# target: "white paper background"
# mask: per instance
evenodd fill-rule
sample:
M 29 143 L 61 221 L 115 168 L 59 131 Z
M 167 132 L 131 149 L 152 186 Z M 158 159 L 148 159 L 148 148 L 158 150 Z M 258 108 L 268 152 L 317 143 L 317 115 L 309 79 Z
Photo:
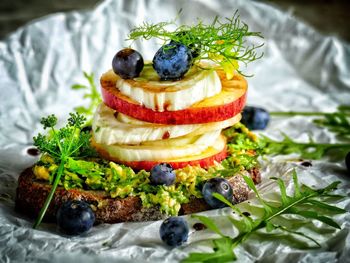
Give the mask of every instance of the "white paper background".
M 35 158 L 27 155 L 26 151 L 32 142 L 32 138 L 40 129 L 39 118 L 52 112 L 65 119 L 74 106 L 83 104 L 80 93 L 69 89 L 72 84 L 84 81 L 81 71 L 94 72 L 96 78 L 111 67 L 111 60 L 116 51 L 128 45 L 124 40 L 132 27 L 145 21 L 156 22 L 172 19 L 182 7 L 181 23 L 193 23 L 198 16 L 206 22 L 211 22 L 215 15 L 231 17 L 237 8 L 242 18 L 254 31 L 261 31 L 265 38 L 264 58 L 249 65 L 245 72 L 255 74 L 249 80 L 248 104 L 262 106 L 270 110 L 313 110 L 332 111 L 341 103 L 350 103 L 350 46 L 333 37 L 324 37 L 287 14 L 260 3 L 241 0 L 229 1 L 196 1 L 118 0 L 104 2 L 92 12 L 60 14 L 49 16 L 20 29 L 0 44 L 0 242 L 0 262 L 21 262 L 25 261 L 44 262 L 110 262 L 177 261 L 183 258 L 190 252 L 211 251 L 211 243 L 204 240 L 215 236 L 209 231 L 194 232 L 190 235 L 189 244 L 181 248 L 171 249 L 162 244 L 157 232 L 161 222 L 131 223 L 98 226 L 83 237 L 65 237 L 58 234 L 53 224 L 42 224 L 39 230 L 31 230 L 32 221 L 13 211 L 16 182 L 19 173 L 34 162 Z M 312 224 L 321 229 L 311 234 L 324 246 L 319 250 L 300 250 L 287 246 L 278 238 L 266 241 L 262 238 L 251 239 L 236 250 L 240 262 L 350 262 L 349 213 L 335 217 L 343 229 L 339 231 L 332 231 L 316 222 L 310 223 L 303 231 L 309 231 Z M 342 181 L 340 193 L 350 196 L 349 176 L 345 173 L 344 160 L 335 161 L 327 159 L 312 162 L 314 166 L 306 168 L 292 162 L 285 162 L 285 158 L 274 158 L 264 162 L 263 174 L 264 180 L 260 190 L 265 193 L 276 192 L 278 188 L 268 180 L 268 176 L 282 176 L 289 184 L 291 168 L 296 168 L 302 182 L 320 187 L 337 180 Z M 297 139 L 306 140 L 308 133 L 312 133 L 315 139 L 324 142 L 335 142 L 334 137 L 325 130 L 317 128 L 306 117 L 296 117 L 288 119 L 274 119 L 265 133 L 278 138 L 280 130 Z M 151 59 L 158 47 L 156 40 L 134 44 L 146 59 Z M 228 208 L 204 213 L 216 217 L 225 231 L 233 234 L 222 216 L 231 212 Z M 336 204 L 350 211 L 350 202 L 347 198 Z M 187 216 L 188 221 L 193 225 L 194 220 Z

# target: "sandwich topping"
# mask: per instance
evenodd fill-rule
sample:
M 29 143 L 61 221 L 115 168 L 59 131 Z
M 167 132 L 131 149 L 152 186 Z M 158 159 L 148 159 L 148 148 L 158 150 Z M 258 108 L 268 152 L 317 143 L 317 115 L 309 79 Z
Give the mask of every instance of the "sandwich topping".
M 249 31 L 236 14 L 224 24 L 216 18 L 208 27 L 201 22 L 193 26 L 181 26 L 174 31 L 166 30 L 173 23 L 146 24 L 132 30 L 128 39 L 157 37 L 165 42 L 155 54 L 152 63 L 145 63 L 141 53 L 130 48 L 121 49 L 112 60 L 112 69 L 100 77 L 102 102 L 97 108 L 93 118 L 91 132 L 83 131 L 83 117 L 74 115 L 67 126 L 57 131 L 54 127 L 57 121 L 46 123 L 44 127 L 50 127 L 52 134 L 35 137 L 35 144 L 43 154 L 40 160 L 33 168 L 34 186 L 45 192 L 46 186 L 52 184 L 34 227 L 40 223 L 49 207 L 51 199 L 56 203 L 50 207 L 60 206 L 63 199 L 84 199 L 89 201 L 99 222 L 133 221 L 134 215 L 140 208 L 137 204 L 142 203 L 142 209 L 154 208 L 166 215 L 174 215 L 192 213 L 222 206 L 221 201 L 213 200 L 212 193 L 224 194 L 231 204 L 247 199 L 248 187 L 241 175 L 248 174 L 259 183 L 257 158 L 262 150 L 261 143 L 240 121 L 247 94 L 247 82 L 239 69 L 238 62 L 248 63 L 260 57 L 256 52 L 257 46 L 245 46 L 245 38 L 251 36 L 261 37 L 259 33 Z M 27 200 L 25 190 L 19 188 L 18 195 L 22 206 L 37 211 Z M 57 186 L 64 198 L 54 197 Z M 84 137 L 84 143 L 79 144 L 79 135 Z M 72 142 L 76 144 L 76 149 L 71 147 Z M 53 155 L 57 150 L 61 155 Z M 128 205 L 136 207 L 123 207 Z
M 228 141 L 227 145 L 228 149 L 228 157 L 220 163 L 217 162 L 212 166 L 207 169 L 202 168 L 199 166 L 188 166 L 173 170 L 176 176 L 175 183 L 169 186 L 163 185 L 154 185 L 150 183 L 150 171 L 142 170 L 137 172 L 129 167 L 99 158 L 82 159 L 68 158 L 64 168 L 64 172 L 59 184 L 66 189 L 74 189 L 97 190 L 105 192 L 106 196 L 113 198 L 124 198 L 130 196 L 137 196 L 141 198 L 143 207 L 158 207 L 163 214 L 172 215 L 176 215 L 180 212 L 181 205 L 190 201 L 191 197 L 202 198 L 202 194 L 201 190 L 205 181 L 218 176 L 227 177 L 231 177 L 235 174 L 251 170 L 258 167 L 258 158 L 259 154 L 262 150 L 262 146 L 254 135 L 241 123 L 237 123 L 223 132 Z M 48 154 L 44 154 L 38 163 L 34 166 L 33 170 L 36 180 L 52 182 L 59 167 L 57 161 Z M 96 205 L 97 209 L 107 204 L 102 201 Z
M 223 121 L 214 122 L 208 123 L 176 125 L 156 124 L 139 120 L 118 112 L 108 107 L 102 103 L 98 107 L 93 118 L 92 125 L 92 129 L 93 137 L 96 143 L 108 145 L 119 144 L 137 145 L 142 143 L 149 144 L 152 142 L 165 145 L 179 145 L 183 141 L 191 142 L 194 137 L 196 136 L 230 127 L 241 120 L 241 115 L 239 114 L 233 117 Z M 176 139 L 176 143 L 170 143 Z

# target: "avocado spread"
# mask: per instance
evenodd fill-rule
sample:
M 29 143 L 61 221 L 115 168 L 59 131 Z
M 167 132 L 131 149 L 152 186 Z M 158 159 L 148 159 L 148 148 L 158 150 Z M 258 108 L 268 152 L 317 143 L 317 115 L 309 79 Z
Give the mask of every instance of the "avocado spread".
M 242 171 L 251 169 L 257 167 L 258 163 L 257 159 L 262 150 L 262 145 L 254 134 L 249 131 L 242 123 L 237 124 L 223 131 L 228 140 L 228 156 L 225 160 L 206 170 L 198 166 L 189 166 L 175 170 L 176 178 L 175 184 L 170 186 L 160 185 L 151 185 L 149 179 L 150 173 L 144 170 L 136 172 L 129 167 L 112 162 L 97 158 L 85 159 L 69 158 L 65 166 L 63 175 L 59 184 L 66 189 L 78 188 L 82 189 L 99 190 L 104 190 L 111 198 L 124 198 L 128 196 L 139 196 L 144 207 L 158 206 L 162 212 L 168 215 L 177 215 L 180 209 L 181 204 L 189 202 L 191 196 L 202 198 L 201 189 L 205 181 L 213 177 L 229 177 Z M 32 169 L 37 180 L 44 180 L 52 183 L 58 166 L 53 158 L 45 153 Z

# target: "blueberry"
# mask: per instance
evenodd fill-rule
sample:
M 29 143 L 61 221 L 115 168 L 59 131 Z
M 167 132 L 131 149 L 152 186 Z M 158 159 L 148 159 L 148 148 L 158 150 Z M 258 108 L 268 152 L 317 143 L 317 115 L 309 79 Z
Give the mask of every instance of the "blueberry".
M 214 193 L 217 193 L 222 195 L 223 197 L 231 202 L 233 199 L 233 191 L 231 186 L 227 180 L 223 178 L 217 177 L 207 180 L 202 189 L 202 194 L 204 199 L 209 206 L 213 208 L 222 208 L 226 206 L 227 205 L 211 195 Z
M 144 62 L 142 57 L 140 53 L 130 48 L 126 48 L 121 50 L 114 56 L 114 57 L 112 61 L 112 67 L 114 72 L 124 79 L 129 79 L 134 78 L 139 76 L 144 66 Z
M 161 238 L 163 242 L 172 247 L 181 245 L 187 241 L 189 232 L 189 228 L 187 223 L 183 218 L 179 217 L 170 217 L 163 221 L 161 225 L 159 233 Z
M 345 159 L 346 166 L 349 174 L 350 174 L 350 152 L 348 152 Z
M 189 69 L 191 67 L 193 58 L 192 57 L 191 50 L 186 46 L 180 43 L 174 42 L 165 45 L 160 48 L 156 53 L 153 59 L 153 67 L 158 74 L 162 80 L 176 80 L 181 79 L 184 75 Z
M 83 201 L 71 200 L 66 202 L 58 209 L 56 217 L 58 226 L 59 226 L 60 230 L 69 235 L 79 235 L 88 231 L 93 225 L 95 221 L 95 216 L 89 204 Z
M 270 118 L 269 114 L 265 109 L 257 107 L 250 106 L 246 106 L 243 111 L 242 114 L 242 118 L 241 122 L 249 128 L 249 129 L 254 130 L 261 130 L 265 129 L 268 123 Z
M 166 163 L 161 163 L 152 167 L 151 171 L 150 172 L 150 180 L 153 185 L 168 185 L 166 186 L 172 185 L 175 181 L 175 174 L 171 165 Z

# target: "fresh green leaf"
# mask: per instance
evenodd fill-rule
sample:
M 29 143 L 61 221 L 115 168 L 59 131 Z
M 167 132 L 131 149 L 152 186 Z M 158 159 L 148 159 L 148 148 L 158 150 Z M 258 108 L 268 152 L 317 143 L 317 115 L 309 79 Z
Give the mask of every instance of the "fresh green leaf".
M 91 125 L 92 119 L 92 117 L 96 108 L 101 102 L 100 94 L 99 93 L 96 86 L 94 78 L 94 74 L 92 73 L 83 72 L 84 76 L 88 83 L 88 85 L 80 84 L 75 84 L 70 87 L 74 90 L 85 90 L 85 93 L 83 94 L 83 98 L 89 100 L 89 103 L 87 107 L 83 106 L 79 106 L 74 109 L 76 112 L 84 115 L 89 118 L 85 125 L 87 126 Z
M 217 193 L 213 193 L 212 196 L 224 203 L 228 206 L 232 208 L 232 209 L 236 209 L 236 207 L 229 201 L 223 196 L 222 195 Z
M 324 209 L 331 211 L 335 213 L 346 213 L 346 210 L 335 206 L 330 205 L 326 203 L 316 200 L 311 199 L 307 201 L 309 202 L 307 203 L 309 203 L 318 207 Z
M 296 231 L 291 230 L 283 226 L 277 226 L 276 224 L 275 228 L 277 229 L 278 228 L 284 231 L 285 232 L 295 235 L 297 235 L 307 239 L 311 241 L 317 245 L 317 247 L 321 247 L 321 245 L 313 238 L 309 236 L 302 232 Z
M 89 88 L 87 86 L 78 84 L 74 84 L 74 86 L 73 84 L 71 88 L 74 90 L 85 89 Z
M 261 135 L 260 140 L 265 145 L 264 149 L 264 153 L 268 155 L 285 155 L 293 153 L 299 154 L 301 158 L 310 159 L 319 159 L 329 152 L 328 151 L 336 149 L 339 151 L 341 150 L 345 152 L 346 151 L 350 150 L 350 143 L 319 143 L 308 141 L 310 142 L 297 142 L 293 140 L 288 136 L 284 133 L 284 138 L 280 141 L 274 140 L 266 136 Z
M 242 220 L 240 220 L 244 222 L 240 222 L 244 227 L 244 231 L 246 232 L 250 232 L 254 227 L 252 220 L 248 217 L 243 214 L 238 207 L 235 206 L 221 195 L 217 193 L 213 193 L 212 196 L 224 203 L 228 206 L 230 207 L 242 217 Z M 235 222 L 233 221 L 235 220 L 230 217 L 227 218 L 232 222 Z
M 316 190 L 317 192 L 321 194 L 330 192 L 331 191 L 336 190 L 338 186 L 341 182 L 339 181 L 334 181 L 336 182 L 332 182 L 331 184 L 326 187 L 325 188 Z
M 313 122 L 319 126 L 328 128 L 329 130 L 330 131 L 336 134 L 338 138 L 346 140 L 350 140 L 350 122 L 346 113 L 340 111 L 340 112 L 331 113 L 325 114 L 323 119 L 315 119 Z
M 295 210 L 294 209 L 293 214 L 297 214 L 307 218 L 314 219 L 322 222 L 326 224 L 335 228 L 341 229 L 340 228 L 340 227 L 335 221 L 328 217 L 324 216 L 320 216 L 317 212 L 313 211 L 307 211 Z
M 239 209 L 231 204 L 228 204 L 234 211 L 239 213 L 242 217 L 242 223 L 245 227 L 239 229 L 239 235 L 231 239 L 230 251 L 226 246 L 226 252 L 233 252 L 234 248 L 243 243 L 254 233 L 260 230 L 265 229 L 268 234 L 272 236 L 278 234 L 276 231 L 281 230 L 291 235 L 299 236 L 313 242 L 319 247 L 321 246 L 318 241 L 302 232 L 292 229 L 288 226 L 283 225 L 284 220 L 278 220 L 279 224 L 275 224 L 275 220 L 284 215 L 297 215 L 306 219 L 317 220 L 325 224 L 334 228 L 339 229 L 340 227 L 337 222 L 325 214 L 326 211 L 338 213 L 345 213 L 345 210 L 328 204 L 321 200 L 333 195 L 331 192 L 335 190 L 340 182 L 335 182 L 321 189 L 313 189 L 305 185 L 299 186 L 296 172 L 294 170 L 292 174 L 294 186 L 294 195 L 289 197 L 286 193 L 286 188 L 284 182 L 280 179 L 274 178 L 279 186 L 281 194 L 281 199 L 279 204 L 275 202 L 269 202 L 263 199 L 249 176 L 244 178 L 247 184 L 255 193 L 257 197 L 264 207 L 265 213 L 262 217 L 254 219 L 244 216 Z M 197 261 L 206 263 L 205 259 L 208 258 L 217 260 L 219 254 L 215 253 L 192 253 L 189 257 L 191 263 Z M 235 227 L 238 220 L 234 219 L 228 215 L 228 219 Z M 210 220 L 211 229 L 213 228 L 218 231 L 214 221 Z M 219 195 L 214 196 L 225 203 L 228 201 Z M 218 247 L 216 239 L 213 240 L 214 248 Z M 223 247 L 220 251 L 224 251 Z M 224 253 L 222 254 L 229 255 Z
M 190 253 L 189 257 L 188 257 L 180 262 L 203 262 L 207 263 L 226 262 L 230 262 L 236 259 L 236 255 L 234 254 L 232 246 L 233 246 L 233 243 L 231 239 L 226 237 L 221 238 L 213 240 L 214 249 L 214 253 Z
M 280 189 L 282 205 L 287 205 L 290 200 L 290 199 L 287 194 L 286 191 L 286 187 L 282 179 L 281 178 L 271 177 L 271 179 L 276 180 L 278 184 Z
M 349 113 L 349 117 L 350 115 L 350 105 L 340 105 L 337 107 L 338 111 L 340 111 L 345 113 Z
M 259 200 L 264 207 L 265 213 L 266 216 L 272 214 L 273 212 L 273 206 L 271 206 L 264 201 L 261 197 L 257 189 L 256 188 L 254 183 L 251 177 L 247 176 L 243 176 L 244 179 L 247 184 L 250 188 L 252 190 L 253 190 Z
M 267 232 L 271 232 L 277 228 L 277 226 L 276 226 L 272 223 L 268 221 L 267 223 L 266 221 L 266 230 Z
M 300 198 L 301 196 L 301 192 L 298 180 L 297 174 L 295 170 L 293 170 L 292 174 L 294 186 L 294 197 L 296 198 Z
M 204 224 L 210 229 L 214 232 L 218 234 L 223 237 L 226 237 L 217 226 L 214 221 L 210 218 L 206 216 L 197 215 L 193 215 L 192 217 L 197 219 L 201 221 Z
M 273 116 L 284 116 L 289 117 L 301 115 L 299 116 L 315 116 L 320 117 L 312 121 L 318 126 L 328 128 L 328 130 L 336 134 L 336 136 L 340 139 L 348 141 L 350 140 L 350 123 L 349 119 L 350 115 L 350 105 L 339 105 L 336 112 L 291 112 L 293 111 L 287 112 L 269 112 Z

